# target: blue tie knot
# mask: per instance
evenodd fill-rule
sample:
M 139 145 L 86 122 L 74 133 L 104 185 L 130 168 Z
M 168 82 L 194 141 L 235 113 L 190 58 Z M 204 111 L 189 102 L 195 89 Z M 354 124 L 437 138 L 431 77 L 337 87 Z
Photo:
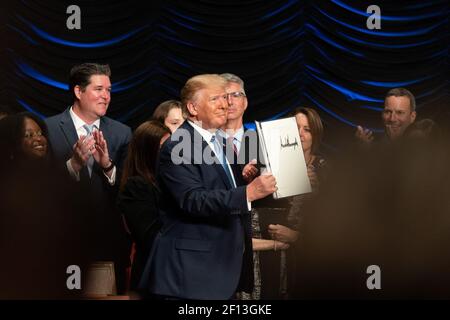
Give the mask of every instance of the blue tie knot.
M 93 132 L 96 127 L 94 124 L 88 125 L 89 124 L 84 124 L 83 127 L 86 131 L 87 135 L 89 135 Z

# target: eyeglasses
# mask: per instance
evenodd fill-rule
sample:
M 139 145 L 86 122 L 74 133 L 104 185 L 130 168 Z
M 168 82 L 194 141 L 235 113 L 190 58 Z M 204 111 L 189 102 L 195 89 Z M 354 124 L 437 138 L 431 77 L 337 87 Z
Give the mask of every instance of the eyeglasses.
M 227 98 L 230 97 L 233 99 L 238 99 L 242 97 L 243 97 L 247 96 L 242 92 L 230 92 L 232 93 L 227 93 Z
M 24 135 L 24 138 L 29 139 L 35 137 L 41 137 L 43 135 L 42 131 L 38 130 L 40 131 L 26 131 Z

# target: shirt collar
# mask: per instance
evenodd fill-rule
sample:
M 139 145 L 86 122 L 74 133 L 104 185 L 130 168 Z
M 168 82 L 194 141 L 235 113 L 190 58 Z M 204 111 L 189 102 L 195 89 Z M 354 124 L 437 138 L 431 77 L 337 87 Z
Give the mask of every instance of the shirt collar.
M 209 143 L 210 142 L 211 142 L 212 137 L 216 135 L 217 130 L 214 131 L 214 132 L 204 129 L 191 120 L 187 120 L 193 127 L 203 138 L 203 139 Z
M 241 142 L 244 134 L 244 128 L 242 127 L 239 129 L 238 129 L 234 136 L 235 139 L 239 142 Z
M 76 130 L 78 131 L 79 130 L 86 124 L 79 116 L 77 116 L 73 110 L 73 106 L 72 106 L 69 111 Z M 92 123 L 98 129 L 100 129 L 100 119 L 98 119 Z
M 235 133 L 233 137 L 236 140 L 240 143 L 242 140 L 244 133 L 244 127 L 240 127 Z M 225 131 L 221 129 L 219 129 L 218 132 L 218 134 L 226 139 L 227 139 L 232 135 L 230 135 Z

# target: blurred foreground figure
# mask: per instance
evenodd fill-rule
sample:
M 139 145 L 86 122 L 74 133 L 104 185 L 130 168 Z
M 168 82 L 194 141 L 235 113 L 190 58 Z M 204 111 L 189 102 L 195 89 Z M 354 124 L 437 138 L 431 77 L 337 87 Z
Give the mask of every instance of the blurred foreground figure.
M 8 116 L 0 121 L 0 151 L 0 236 L 0 251 L 2 255 L 2 262 L 0 268 L 0 299 L 41 299 L 78 298 L 84 285 L 86 268 L 85 264 L 92 260 L 92 253 L 96 242 L 92 235 L 92 219 L 89 213 L 93 204 L 85 190 L 84 184 L 77 184 L 66 173 L 65 168 L 54 163 L 47 155 L 47 128 L 44 122 L 33 114 L 27 112 Z M 80 273 L 78 289 L 69 290 L 66 282 L 73 271 L 67 274 L 67 268 L 72 265 L 79 266 Z
M 70 290 L 67 286 L 67 279 L 72 274 L 67 274 L 67 268 L 71 265 L 77 265 L 81 271 L 80 284 L 83 289 L 85 267 L 91 260 L 95 242 L 89 210 L 92 203 L 80 184 L 72 183 L 67 176 L 55 170 L 55 166 L 48 165 L 44 162 L 31 161 L 27 162 L 17 161 L 8 166 L 0 168 L 0 234 L 0 251 L 2 255 L 2 262 L 0 266 L 0 299 L 66 299 L 79 298 L 82 291 L 76 289 Z
M 304 219 L 301 247 L 298 252 L 300 262 L 296 271 L 299 279 L 294 298 L 418 298 L 450 298 L 450 174 L 450 148 L 430 135 L 424 139 L 407 139 L 402 143 L 371 150 L 367 153 L 355 154 L 336 162 L 333 167 L 340 169 L 331 172 L 318 200 L 309 209 Z M 380 289 L 369 290 L 368 285 L 374 285 L 373 271 L 366 272 L 371 264 L 380 267 L 379 279 Z

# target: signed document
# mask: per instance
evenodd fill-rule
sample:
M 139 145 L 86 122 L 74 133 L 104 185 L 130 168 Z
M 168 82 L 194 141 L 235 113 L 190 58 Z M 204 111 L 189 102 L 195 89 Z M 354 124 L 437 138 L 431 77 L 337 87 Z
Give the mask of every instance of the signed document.
M 263 122 L 259 122 L 255 121 L 260 143 L 261 150 L 267 171 L 271 173 L 275 176 L 277 183 L 278 191 L 272 195 L 277 199 L 311 192 L 311 187 L 307 172 L 307 168 L 303 153 L 301 142 L 295 117 L 283 119 Z

